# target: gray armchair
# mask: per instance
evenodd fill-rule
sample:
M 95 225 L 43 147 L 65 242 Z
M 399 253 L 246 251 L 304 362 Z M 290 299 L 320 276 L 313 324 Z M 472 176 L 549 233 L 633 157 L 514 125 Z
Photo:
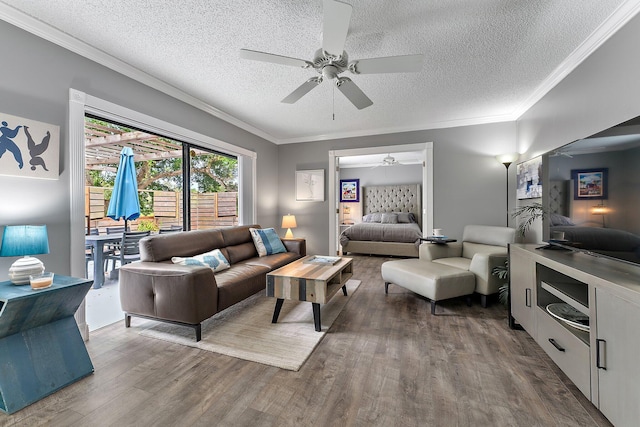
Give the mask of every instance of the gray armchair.
M 507 258 L 507 245 L 514 242 L 515 232 L 514 228 L 491 226 L 469 225 L 464 228 L 462 242 L 451 243 L 444 245 L 427 243 L 420 246 L 419 257 L 421 259 L 473 272 L 476 277 L 476 283 L 475 292 L 481 295 L 481 303 L 483 307 L 487 307 L 487 297 L 497 293 L 499 287 L 502 283 L 496 276 L 492 275 L 493 268 L 503 264 Z

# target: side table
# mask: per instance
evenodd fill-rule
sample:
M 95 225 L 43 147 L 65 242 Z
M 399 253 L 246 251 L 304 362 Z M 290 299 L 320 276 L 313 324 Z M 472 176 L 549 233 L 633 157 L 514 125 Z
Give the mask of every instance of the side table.
M 458 241 L 455 239 L 450 238 L 436 237 L 431 236 L 429 237 L 424 237 L 419 240 L 424 241 L 436 244 L 444 244 L 456 242 Z
M 0 410 L 10 414 L 19 410 L 92 373 L 94 369 L 74 317 L 76 311 L 92 285 L 91 280 L 63 276 L 55 274 L 52 286 L 46 289 L 34 290 L 28 285 L 17 286 L 8 281 L 0 283 Z

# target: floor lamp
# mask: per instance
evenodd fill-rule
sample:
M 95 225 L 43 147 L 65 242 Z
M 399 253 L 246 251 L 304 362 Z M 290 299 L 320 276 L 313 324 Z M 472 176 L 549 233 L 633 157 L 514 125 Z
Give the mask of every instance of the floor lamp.
M 509 220 L 509 213 L 508 204 L 509 198 L 508 171 L 509 167 L 512 163 L 518 159 L 519 155 L 516 153 L 507 153 L 509 154 L 504 154 L 496 156 L 496 159 L 505 166 L 506 170 L 506 194 L 507 216 L 507 221 L 506 225 L 508 228 Z

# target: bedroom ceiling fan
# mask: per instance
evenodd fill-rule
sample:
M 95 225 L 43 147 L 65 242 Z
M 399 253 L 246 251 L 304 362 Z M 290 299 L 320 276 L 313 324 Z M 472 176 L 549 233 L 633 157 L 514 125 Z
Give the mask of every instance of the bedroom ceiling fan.
M 378 164 L 372 167 L 375 168 L 382 166 L 385 167 L 392 166 L 403 165 L 415 163 L 415 161 L 411 160 L 410 159 L 409 163 L 404 163 L 399 161 L 394 157 L 389 154 L 381 160 L 379 164 Z
M 312 77 L 287 96 L 280 102 L 293 104 L 325 80 L 334 80 L 336 86 L 356 108 L 362 109 L 374 104 L 350 78 L 338 76 L 347 70 L 354 74 L 367 74 L 413 72 L 418 72 L 422 69 L 423 59 L 423 54 L 382 57 L 349 61 L 347 53 L 344 49 L 352 11 L 352 6 L 342 2 L 331 0 L 325 0 L 323 7 L 324 14 L 323 29 L 323 41 L 321 49 L 317 50 L 312 61 L 305 60 L 247 49 L 240 49 L 240 58 L 306 68 L 313 68 L 320 76 Z

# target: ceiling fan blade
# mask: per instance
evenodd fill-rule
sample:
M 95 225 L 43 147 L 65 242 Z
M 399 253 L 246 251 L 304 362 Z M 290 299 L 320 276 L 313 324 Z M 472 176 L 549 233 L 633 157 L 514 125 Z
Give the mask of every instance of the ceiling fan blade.
M 411 72 L 420 72 L 423 66 L 424 55 L 420 54 L 416 54 L 410 55 L 384 57 L 365 59 L 354 61 L 349 64 L 349 70 L 356 74 L 394 73 Z
M 351 79 L 344 77 L 337 80 L 336 84 L 339 90 L 351 101 L 354 106 L 359 109 L 363 109 L 367 107 L 372 105 L 373 103 Z
M 348 4 L 337 1 L 329 0 L 325 0 L 323 7 L 324 11 L 323 32 L 323 50 L 335 56 L 342 55 L 349 27 L 352 10 L 352 6 Z
M 293 66 L 299 67 L 306 68 L 311 65 L 309 62 L 301 59 L 294 58 L 268 53 L 246 49 L 240 49 L 240 58 L 246 59 L 267 62 L 274 63 L 282 65 Z
M 290 94 L 281 101 L 281 102 L 285 103 L 292 104 L 296 102 L 303 96 L 309 92 L 323 81 L 320 77 L 315 77 L 308 80 L 296 89 Z

